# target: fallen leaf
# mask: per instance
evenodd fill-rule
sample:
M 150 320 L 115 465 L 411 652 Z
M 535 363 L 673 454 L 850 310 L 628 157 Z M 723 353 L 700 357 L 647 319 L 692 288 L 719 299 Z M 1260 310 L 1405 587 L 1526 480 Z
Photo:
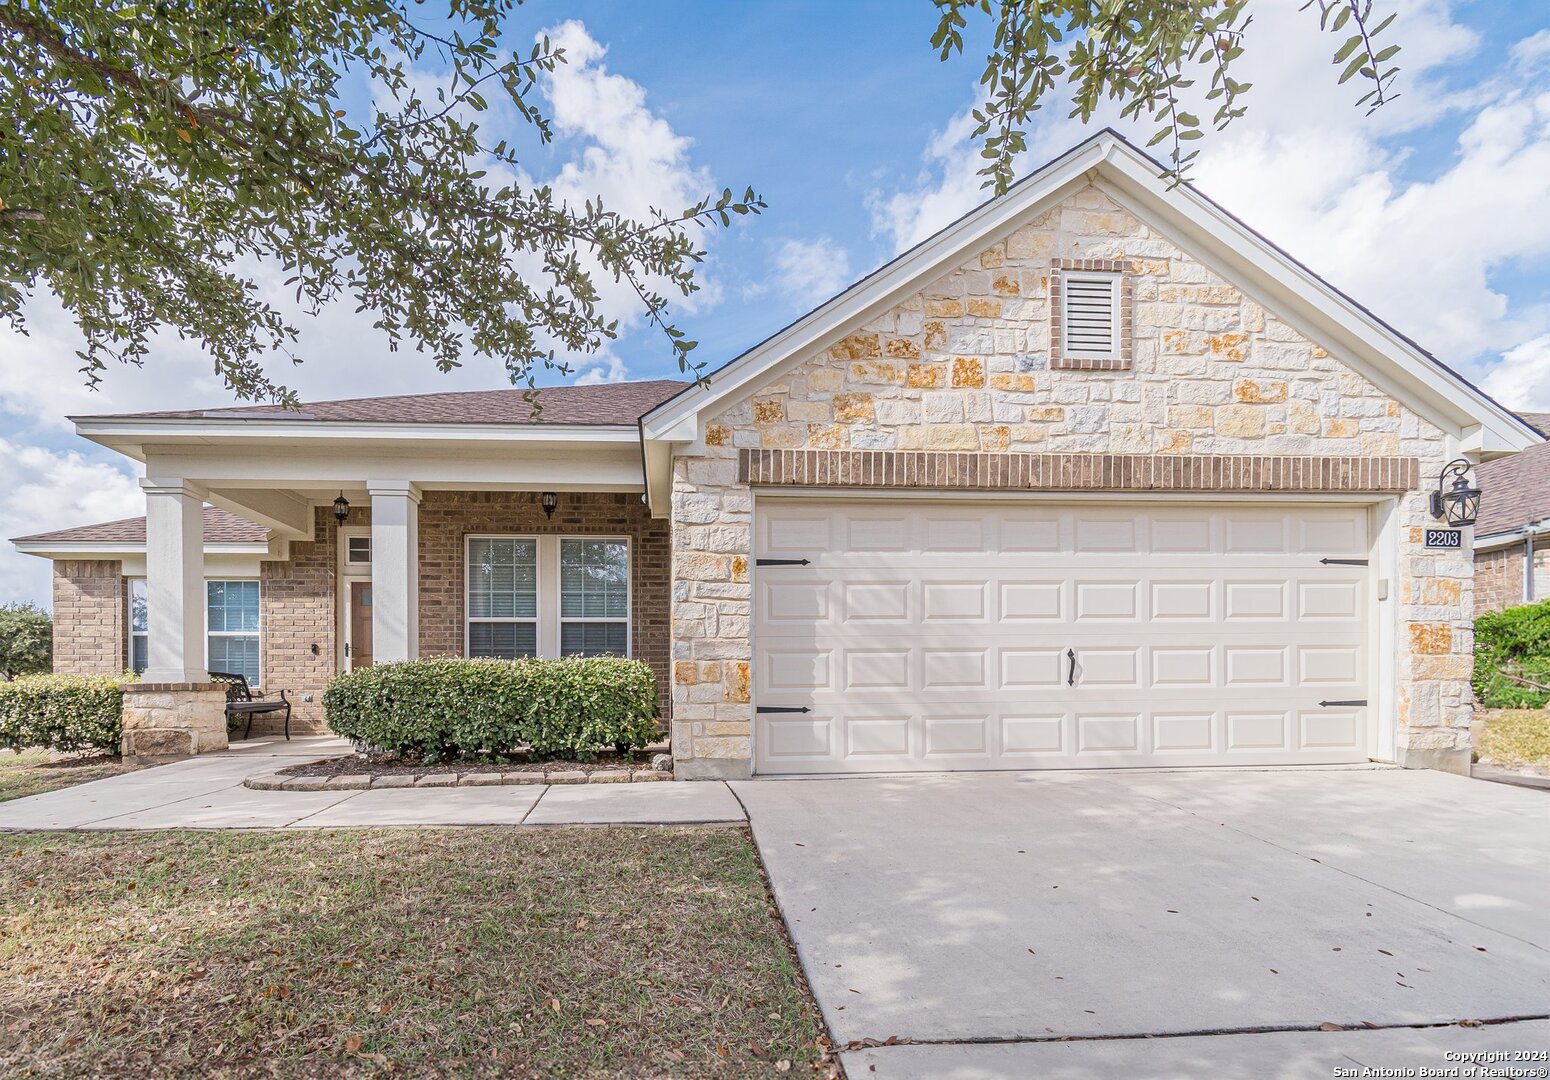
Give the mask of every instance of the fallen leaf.
M 1343 1026 L 1335 1023 L 1326 1021 L 1320 1025 L 1319 1030 L 1327 1032 L 1338 1031 L 1344 1031 Z
M 358 1035 L 352 1035 L 347 1037 L 344 1044 L 344 1048 L 347 1053 L 354 1053 L 358 1052 L 362 1044 L 362 1038 Z
M 584 1022 L 587 1026 L 596 1027 L 606 1026 L 606 1020 L 599 1018 L 587 1018 Z

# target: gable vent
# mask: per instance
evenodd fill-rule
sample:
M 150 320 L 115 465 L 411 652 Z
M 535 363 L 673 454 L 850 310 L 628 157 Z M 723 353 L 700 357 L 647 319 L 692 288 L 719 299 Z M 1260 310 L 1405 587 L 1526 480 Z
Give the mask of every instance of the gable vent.
M 1067 355 L 1081 357 L 1113 357 L 1119 352 L 1119 278 L 1115 275 L 1067 274 L 1062 277 L 1062 298 L 1063 352 Z

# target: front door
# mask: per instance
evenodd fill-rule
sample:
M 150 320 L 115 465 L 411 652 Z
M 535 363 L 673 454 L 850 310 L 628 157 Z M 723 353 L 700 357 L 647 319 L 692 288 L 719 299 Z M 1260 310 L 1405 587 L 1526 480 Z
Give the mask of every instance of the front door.
M 347 667 L 351 669 L 371 666 L 373 662 L 372 641 L 372 585 L 370 581 L 350 581 L 349 638 L 346 645 Z

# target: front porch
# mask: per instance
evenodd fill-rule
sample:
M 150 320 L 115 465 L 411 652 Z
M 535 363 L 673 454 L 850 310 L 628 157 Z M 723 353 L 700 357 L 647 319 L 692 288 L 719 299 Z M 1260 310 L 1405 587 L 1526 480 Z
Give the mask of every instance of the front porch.
M 293 703 L 292 732 L 323 732 L 322 693 L 333 675 L 359 665 L 434 656 L 552 656 L 621 652 L 649 663 L 658 676 L 665 725 L 670 675 L 670 526 L 645 506 L 638 440 L 633 428 L 561 425 L 446 430 L 433 424 L 365 425 L 247 414 L 238 423 L 226 418 L 168 420 L 99 418 L 81 422 L 83 434 L 147 463 L 144 564 L 121 563 L 129 614 L 130 661 L 142 658 L 144 683 L 179 688 L 173 710 L 201 709 L 209 670 L 217 667 L 216 636 L 241 630 L 248 679 L 269 693 L 284 689 Z M 213 561 L 203 528 L 207 503 L 265 529 L 268 543 L 239 562 Z M 226 590 L 228 610 L 216 612 L 213 586 Z M 254 733 L 268 733 L 278 722 L 257 721 Z

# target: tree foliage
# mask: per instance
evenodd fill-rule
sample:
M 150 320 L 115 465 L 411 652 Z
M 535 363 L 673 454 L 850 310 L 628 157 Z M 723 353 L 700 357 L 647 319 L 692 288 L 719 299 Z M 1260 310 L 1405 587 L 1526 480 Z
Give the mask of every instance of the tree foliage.
M 0 604 L 0 677 L 11 680 L 23 675 L 47 672 L 51 670 L 52 654 L 52 623 L 49 614 L 31 603 Z
M 305 312 L 344 298 L 372 314 L 394 348 L 410 341 L 448 371 L 471 353 L 499 359 L 514 382 L 530 377 L 535 365 L 561 365 L 555 352 L 592 353 L 618 332 L 600 308 L 596 274 L 629 283 L 683 371 L 694 370 L 693 341 L 669 321 L 667 296 L 695 291 L 696 226 L 724 225 L 765 205 L 750 188 L 740 198 L 727 189 L 679 212 L 667 207 L 633 219 L 592 198 L 577 206 L 525 181 L 520 149 L 549 141 L 552 128 L 538 104 L 537 81 L 566 58 L 545 39 L 518 53 L 503 42 L 516 0 L 448 0 L 443 12 L 409 0 L 230 0 L 184 3 L 32 0 L 0 3 L 0 316 L 24 330 L 24 304 L 39 288 L 53 291 L 84 332 L 83 369 L 94 382 L 109 360 L 142 362 L 158 327 L 198 342 L 237 396 L 294 402 L 294 395 L 264 368 L 266 355 L 293 356 L 297 330 L 254 281 L 254 265 L 278 267 Z M 502 138 L 487 129 L 495 105 L 521 129 Z M 421 89 L 427 69 L 441 74 L 438 89 Z
M 974 137 L 982 142 L 984 186 L 1003 192 L 1013 183 L 1013 160 L 1027 148 L 1027 128 L 1062 83 L 1069 89 L 1070 116 L 1089 122 L 1106 99 L 1119 101 L 1121 119 L 1151 119 L 1158 127 L 1148 146 L 1166 144 L 1173 173 L 1180 178 L 1199 151 L 1189 145 L 1203 137 L 1202 122 L 1189 108 L 1200 68 L 1210 77 L 1203 99 L 1213 110 L 1209 122 L 1218 130 L 1245 113 L 1244 97 L 1252 86 L 1233 77 L 1233 64 L 1242 56 L 1244 31 L 1251 21 L 1248 0 L 935 0 L 940 20 L 931 40 L 943 61 L 964 51 L 964 32 L 973 14 L 994 19 L 992 46 L 980 81 L 985 96 L 974 112 Z M 1398 45 L 1381 46 L 1376 42 L 1395 16 L 1372 20 L 1372 0 L 1306 0 L 1302 10 L 1316 10 L 1321 28 L 1344 37 L 1334 56 L 1342 84 L 1359 75 L 1372 84 L 1357 102 L 1373 110 L 1391 99 Z

